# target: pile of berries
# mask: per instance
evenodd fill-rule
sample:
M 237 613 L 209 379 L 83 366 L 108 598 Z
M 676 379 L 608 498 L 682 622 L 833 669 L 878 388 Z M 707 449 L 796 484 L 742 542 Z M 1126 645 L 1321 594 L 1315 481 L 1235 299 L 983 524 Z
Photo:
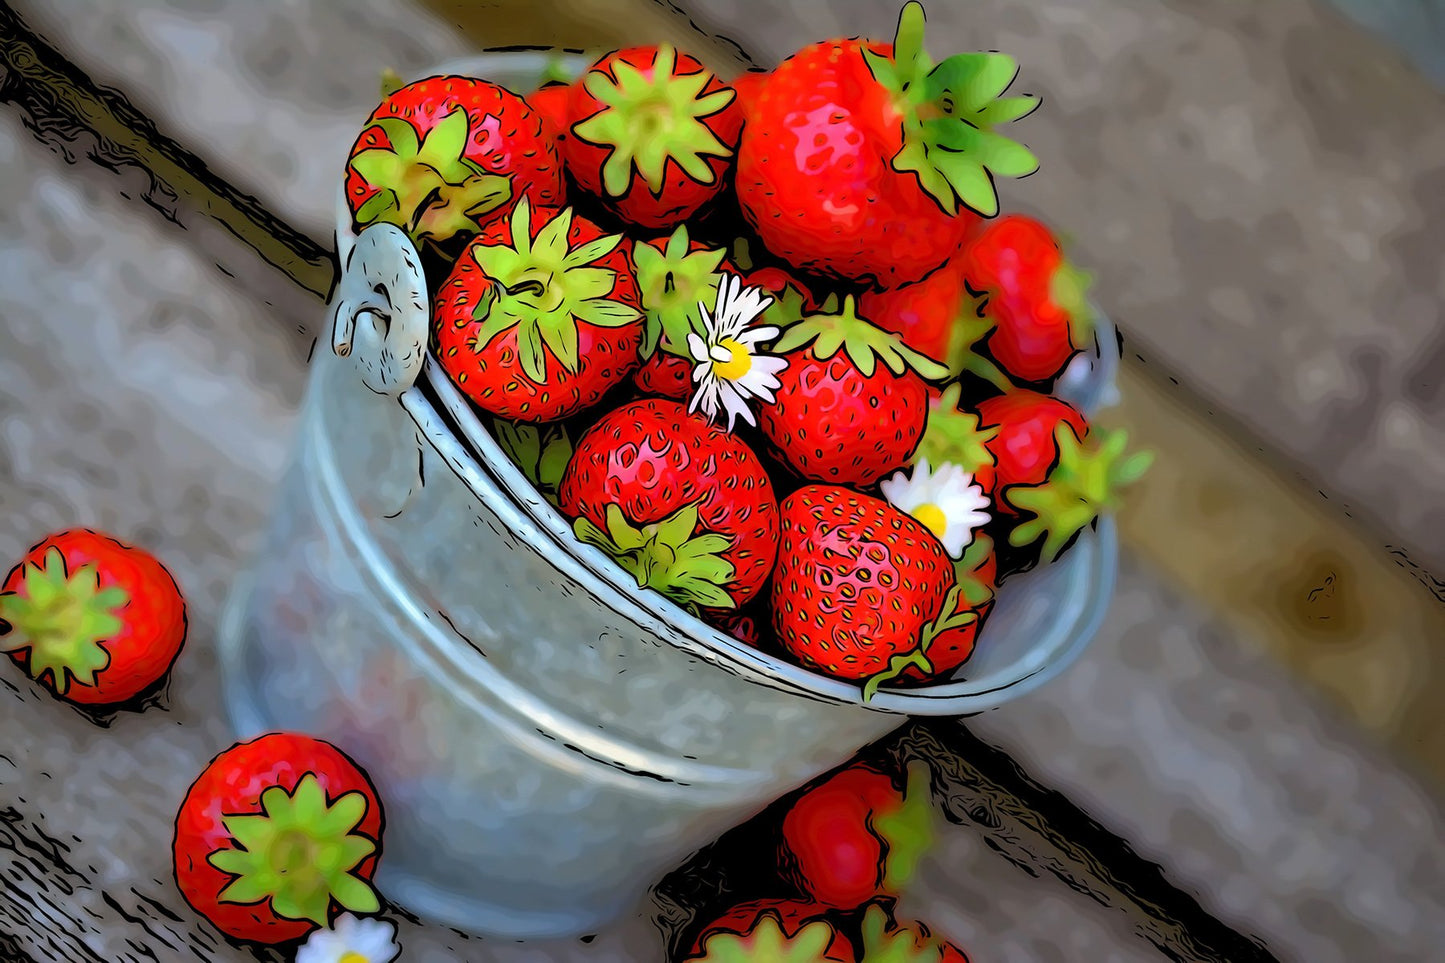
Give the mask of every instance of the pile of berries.
M 380 221 L 404 228 L 420 251 L 433 300 L 432 354 L 527 477 L 573 522 L 578 539 L 607 553 L 638 582 L 740 640 L 865 689 L 945 679 L 970 657 L 1001 580 L 1062 553 L 1146 467 L 1147 455 L 1124 453 L 1124 435 L 1091 427 L 1081 412 L 1052 393 L 1069 364 L 1095 345 L 1085 283 L 1046 224 L 1018 214 L 1000 216 L 994 180 L 1034 172 L 1035 156 L 1000 130 L 1035 109 L 1037 98 L 1007 94 L 1018 68 L 1004 53 L 960 53 L 935 64 L 922 47 L 922 7 L 909 0 L 892 44 L 845 38 L 808 45 L 775 68 L 723 80 L 694 57 L 665 44 L 608 52 L 574 79 L 551 78 L 520 94 L 478 77 L 439 76 L 391 89 L 363 127 L 346 167 L 346 192 L 357 231 Z

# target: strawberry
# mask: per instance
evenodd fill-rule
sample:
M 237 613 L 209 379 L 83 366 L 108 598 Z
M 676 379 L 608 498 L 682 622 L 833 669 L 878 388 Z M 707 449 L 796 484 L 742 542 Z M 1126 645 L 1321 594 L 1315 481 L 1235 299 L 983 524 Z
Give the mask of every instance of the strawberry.
M 541 117 L 553 137 L 554 142 L 559 146 L 566 137 L 571 124 L 569 111 L 572 89 L 570 82 L 552 81 L 545 84 L 525 97 L 528 106 Z
M 611 554 L 645 588 L 654 588 L 691 611 L 736 609 L 754 597 L 770 574 L 777 553 L 778 509 L 772 486 L 760 460 L 744 442 L 670 399 L 642 399 L 619 407 L 600 418 L 578 441 L 560 485 L 559 508 L 574 519 L 578 538 Z
M 1031 174 L 1038 164 L 1028 149 L 994 131 L 995 126 L 1023 117 L 1038 105 L 1034 97 L 1000 97 L 1017 74 L 1014 59 L 999 53 L 961 53 L 935 66 L 923 49 L 922 6 L 911 0 L 903 6 L 893 45 L 853 38 L 824 41 L 803 48 L 774 69 L 751 104 L 738 148 L 736 187 L 743 214 L 768 249 L 804 271 L 883 287 L 920 279 L 957 250 L 977 216 L 993 217 L 998 209 L 993 177 Z
M 969 292 L 959 260 L 951 259 L 920 281 L 889 288 L 867 290 L 859 297 L 859 311 L 877 326 L 900 337 L 909 347 L 944 364 L 952 376 L 968 371 L 986 380 L 1002 391 L 1013 385 L 978 349 L 979 343 L 993 331 L 994 322 L 982 314 L 980 301 Z
M 901 922 L 880 902 L 871 903 L 865 911 L 861 926 L 862 951 L 858 963 L 970 963 L 963 951 L 946 939 L 933 935 L 927 926 L 917 921 Z
M 601 198 L 619 217 L 641 227 L 665 231 L 687 221 L 722 191 L 737 143 L 741 121 L 733 90 L 693 57 L 667 44 L 629 48 L 601 57 L 574 86 L 569 111 L 573 123 L 564 147 L 566 166 L 581 188 Z
M 467 246 L 438 293 L 434 310 L 437 359 L 459 389 L 480 408 L 511 421 L 538 423 L 559 420 L 589 408 L 636 369 L 643 322 L 629 248 L 620 235 L 605 236 L 597 225 L 564 209 L 533 209 L 525 199 L 508 218 L 493 223 Z
M 706 333 L 700 313 L 702 306 L 715 303 L 722 272 L 732 270 L 724 261 L 726 252 L 689 239 L 686 226 L 679 226 L 668 239 L 639 242 L 633 252 L 645 321 L 640 353 L 645 360 L 633 379 L 643 392 L 676 399 L 686 399 L 691 394 L 693 359 L 689 352 L 688 335 Z
M 772 624 L 783 647 L 802 664 L 838 678 L 867 681 L 863 697 L 870 699 L 883 679 L 895 677 L 909 663 L 930 670 L 923 652 L 936 636 L 955 627 L 959 595 L 953 568 L 939 539 L 913 517 L 879 499 L 836 486 L 808 485 L 790 494 L 781 504 L 778 555 L 772 590 Z
M 734 77 L 730 84 L 735 93 L 737 108 L 745 125 L 753 103 L 760 94 L 763 87 L 770 75 L 764 68 L 752 68 Z
M 973 288 L 984 295 L 980 313 L 994 323 L 986 345 L 991 355 L 1006 372 L 1021 383 L 1047 382 L 1058 376 L 1070 359 L 1093 341 L 1093 315 L 1085 294 L 1090 278 L 1067 261 L 1056 238 L 1045 224 L 1023 215 L 1009 215 L 985 226 L 967 243 L 959 260 Z
M 902 794 L 887 775 L 864 763 L 856 763 L 802 793 L 788 809 L 781 826 L 780 869 L 810 900 L 844 910 L 857 908 L 879 895 L 898 895 L 913 874 L 918 860 L 929 846 L 932 836 L 932 809 L 926 765 L 910 767 L 907 792 Z
M 1045 560 L 1055 558 L 1074 535 L 1095 521 L 1101 511 L 1117 507 L 1117 491 L 1141 477 L 1152 460 L 1152 453 L 1138 452 L 1125 456 L 1126 432 L 1090 427 L 1082 414 L 1058 398 L 1021 388 L 983 401 L 977 407 L 981 427 L 998 429 L 986 445 L 996 461 L 995 502 L 998 512 L 1018 519 L 1008 538 L 1015 547 L 1028 546 L 1043 536 L 1041 555 Z
M 683 960 L 718 963 L 854 963 L 855 953 L 851 941 L 837 929 L 827 916 L 827 908 L 805 900 L 756 900 L 736 905 L 706 926 Z
M 32 547 L 11 571 L 0 589 L 0 649 L 56 696 L 85 706 L 117 706 L 155 688 L 170 671 L 188 635 L 186 605 L 178 586 L 166 567 L 149 552 L 90 529 L 72 529 L 52 534 Z
M 563 201 L 562 165 L 552 137 L 544 129 L 543 120 L 522 98 L 487 80 L 441 75 L 409 84 L 387 95 L 371 115 L 350 152 L 346 173 L 346 196 L 357 230 L 381 221 L 404 228 L 420 248 L 424 240 L 444 244 L 461 235 L 473 234 L 509 212 L 524 195 L 538 206 L 555 206 Z
M 858 316 L 853 296 L 847 296 L 840 312 L 812 314 L 786 328 L 771 350 L 789 362 L 779 376 L 775 402 L 762 410 L 760 426 L 779 459 L 805 479 L 865 487 L 908 461 L 925 429 L 927 390 L 922 376 L 934 378 L 947 374 L 941 365 L 909 348 L 897 338 Z
M 381 905 L 371 881 L 380 857 L 383 814 L 374 786 L 358 766 L 333 745 L 298 733 L 270 733 L 224 750 L 206 766 L 187 793 L 176 816 L 173 848 L 175 879 L 187 903 L 225 934 L 236 939 L 271 944 L 299 939 L 342 912 L 374 913 Z

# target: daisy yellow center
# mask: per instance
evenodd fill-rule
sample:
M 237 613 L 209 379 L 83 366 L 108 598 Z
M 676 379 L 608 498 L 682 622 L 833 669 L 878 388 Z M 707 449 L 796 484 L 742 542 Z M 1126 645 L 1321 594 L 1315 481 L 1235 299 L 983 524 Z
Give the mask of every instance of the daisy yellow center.
M 728 361 L 713 361 L 713 371 L 720 378 L 731 381 L 735 381 L 746 375 L 751 367 L 751 354 L 746 346 L 731 338 L 722 338 L 717 345 L 731 354 Z
M 361 953 L 353 950 L 347 950 L 338 959 L 337 963 L 371 963 L 370 959 Z
M 931 503 L 925 503 L 914 508 L 911 513 L 919 522 L 940 538 L 944 536 L 947 526 L 947 519 L 945 513 L 938 505 Z

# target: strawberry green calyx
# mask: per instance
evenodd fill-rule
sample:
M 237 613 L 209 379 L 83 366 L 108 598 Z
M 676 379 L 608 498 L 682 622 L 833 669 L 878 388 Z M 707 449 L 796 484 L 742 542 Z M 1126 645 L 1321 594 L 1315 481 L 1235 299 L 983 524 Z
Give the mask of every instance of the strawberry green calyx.
M 1067 314 L 1071 341 L 1075 348 L 1087 350 L 1093 339 L 1095 314 L 1086 294 L 1092 282 L 1092 276 L 1066 260 L 1057 268 L 1050 281 L 1050 300 Z
M 890 928 L 890 920 L 886 910 L 874 902 L 866 910 L 861 928 L 863 948 L 859 963 L 939 963 L 943 957 L 943 944 L 921 928 L 904 927 Z
M 975 573 L 993 551 L 995 547 L 992 538 L 982 531 L 976 531 L 972 542 L 955 564 L 956 581 L 960 591 L 961 600 L 969 607 L 976 610 L 992 601 L 995 596 L 994 590 L 987 584 L 978 578 Z
M 901 339 L 857 315 L 855 299 L 852 294 L 845 296 L 841 311 L 834 313 L 837 298 L 830 297 L 822 313 L 807 316 L 787 326 L 772 348 L 773 353 L 781 355 L 811 344 L 814 356 L 822 361 L 831 358 L 841 349 L 864 376 L 872 376 L 880 359 L 896 376 L 912 370 L 925 380 L 939 380 L 947 377 L 948 371 L 942 364 L 906 346 Z
M 506 204 L 512 197 L 511 177 L 491 174 L 464 156 L 471 132 L 466 111 L 457 107 L 419 141 L 415 126 L 402 117 L 381 117 L 367 126 L 381 129 L 392 146 L 363 150 L 351 159 L 350 166 L 378 191 L 357 210 L 356 221 L 362 226 L 380 222 L 393 224 L 407 231 L 414 240 L 446 240 L 463 231 L 478 231 L 476 218 Z
M 663 520 L 638 528 L 626 519 L 619 506 L 610 503 L 606 509 L 606 532 L 585 518 L 575 519 L 574 531 L 579 540 L 599 548 L 613 557 L 621 567 L 636 579 L 639 588 L 656 590 L 695 614 L 700 608 L 735 609 L 734 600 L 722 587 L 735 577 L 735 567 L 722 556 L 733 544 L 733 538 L 715 533 L 694 534 L 698 524 L 697 504 L 685 506 Z
M 85 565 L 70 573 L 61 550 L 52 547 L 45 553 L 40 566 L 26 565 L 23 576 L 24 593 L 0 593 L 0 623 L 8 624 L 9 630 L 0 634 L 0 652 L 16 653 L 28 648 L 28 673 L 37 681 L 49 672 L 55 692 L 64 696 L 73 680 L 84 687 L 96 685 L 96 674 L 109 664 L 110 656 L 101 644 L 119 633 L 124 625 L 115 612 L 130 601 L 126 591 L 116 587 L 99 589 L 99 577 L 94 565 Z
M 915 459 L 925 459 L 932 465 L 956 464 L 971 475 L 976 475 L 981 467 L 995 465 L 995 459 L 986 446 L 1000 432 L 998 427 L 980 429 L 978 415 L 960 410 L 961 387 L 955 383 L 942 390 L 940 397 L 931 403 L 925 430 L 914 455 Z
M 652 244 L 640 243 L 634 246 L 634 258 L 645 323 L 639 354 L 645 360 L 660 348 L 668 353 L 691 359 L 687 344 L 687 334 L 707 335 L 698 309 L 699 301 L 709 306 L 715 302 L 721 277 L 718 270 L 727 252 L 721 249 L 690 252 L 686 226 L 679 226 L 670 237 L 664 251 L 659 252 Z
M 1009 391 L 1013 386 L 1012 381 L 1001 369 L 977 350 L 981 341 L 995 329 L 996 322 L 985 315 L 986 297 L 978 297 L 971 302 L 972 313 L 960 315 L 955 321 L 950 336 L 948 357 L 943 359 L 951 374 L 971 373 L 986 381 L 1000 391 Z
M 222 816 L 223 825 L 238 847 L 220 850 L 207 857 L 213 867 L 234 877 L 217 897 L 221 902 L 251 904 L 267 900 L 277 916 L 327 925 L 332 902 L 353 913 L 374 913 L 381 908 L 374 888 L 354 870 L 377 850 L 375 841 L 354 831 L 366 814 L 368 801 L 362 792 L 347 792 L 330 803 L 314 773 L 306 773 L 289 794 L 282 786 L 271 786 L 260 795 L 260 814 Z
M 573 134 L 581 140 L 612 149 L 602 167 L 603 186 L 609 196 L 620 197 L 628 193 L 634 169 L 655 197 L 661 194 L 669 158 L 697 183 L 712 184 L 715 178 L 707 156 L 725 158 L 733 154 L 703 120 L 725 109 L 736 95 L 730 87 L 706 94 L 702 93 L 714 77 L 706 68 L 688 74 L 674 74 L 678 52 L 668 43 L 659 46 L 650 77 L 619 58 L 612 61 L 613 80 L 600 70 L 589 71 L 583 82 L 587 93 L 606 106 L 600 112 L 574 125 Z
M 405 86 L 405 81 L 393 68 L 387 67 L 382 70 L 379 83 L 380 97 L 384 100 Z
M 617 277 L 611 269 L 590 266 L 613 251 L 623 241 L 620 234 L 605 236 L 573 248 L 567 240 L 573 217 L 570 207 L 561 211 L 532 238 L 530 204 L 524 196 L 511 215 L 511 245 L 480 245 L 474 249 L 475 259 L 494 284 L 478 301 L 473 317 L 481 323 L 475 343 L 478 352 L 504 332 L 516 328 L 519 361 L 526 375 L 539 385 L 547 383 L 545 347 L 569 373 L 580 368 L 578 321 L 601 327 L 622 327 L 642 317 L 635 308 L 609 299 Z
M 693 958 L 693 963 L 828 963 L 827 951 L 835 936 L 832 926 L 824 920 L 815 920 L 804 925 L 792 936 L 786 935 L 776 914 L 765 913 L 747 936 L 722 931 L 706 938 L 702 956 Z
M 537 426 L 496 419 L 494 425 L 498 443 L 527 479 L 555 504 L 561 480 L 573 451 L 572 443 L 564 427 L 555 424 L 541 431 Z
M 1024 177 L 1038 169 L 1038 160 L 1025 146 L 994 131 L 995 126 L 1026 117 L 1040 102 L 1033 96 L 1002 97 L 1018 73 L 1014 58 L 996 52 L 956 54 L 935 66 L 923 49 L 924 15 L 920 3 L 910 0 L 901 11 L 891 59 L 866 50 L 863 54 L 876 80 L 893 93 L 902 117 L 904 145 L 891 162 L 893 169 L 917 174 L 920 184 L 949 214 L 955 213 L 959 203 L 988 218 L 999 212 L 994 176 Z
M 1071 537 L 1095 521 L 1101 512 L 1118 508 L 1117 491 L 1141 478 L 1154 458 L 1152 452 L 1137 452 L 1126 455 L 1127 433 L 1120 429 L 1110 430 L 1093 427 L 1081 443 L 1071 426 L 1063 422 L 1055 428 L 1055 440 L 1059 456 L 1057 465 L 1043 483 L 1035 486 L 1012 486 L 1002 494 L 1019 511 L 1033 515 L 1010 532 L 1010 543 L 1016 547 L 1027 546 L 1043 535 L 1042 557 L 1046 560 L 1054 559 Z
M 898 678 L 910 667 L 914 667 L 926 675 L 933 672 L 933 666 L 928 656 L 928 650 L 936 638 L 946 632 L 963 627 L 976 621 L 978 617 L 977 612 L 970 610 L 960 611 L 960 603 L 965 600 L 963 583 L 956 583 L 946 594 L 938 616 L 924 627 L 920 634 L 918 645 L 911 650 L 894 655 L 890 660 L 887 668 L 866 679 L 863 691 L 863 702 L 871 701 L 883 684 Z
M 907 780 L 902 805 L 891 812 L 876 816 L 873 822 L 874 829 L 887 845 L 883 886 L 887 892 L 898 894 L 912 880 L 919 862 L 932 844 L 935 829 L 930 770 L 926 763 L 914 759 L 907 768 Z

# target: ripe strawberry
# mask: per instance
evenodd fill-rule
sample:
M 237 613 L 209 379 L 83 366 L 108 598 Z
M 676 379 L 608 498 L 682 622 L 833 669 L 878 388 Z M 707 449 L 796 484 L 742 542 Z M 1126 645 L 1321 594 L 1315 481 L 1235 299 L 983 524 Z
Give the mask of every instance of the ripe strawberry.
M 685 222 L 722 191 L 737 143 L 741 121 L 733 90 L 693 57 L 666 44 L 628 48 L 600 58 L 574 86 L 569 110 L 573 125 L 564 146 L 567 167 L 581 188 L 599 197 L 624 220 L 645 228 L 666 230 Z
M 734 77 L 730 84 L 736 95 L 737 108 L 745 125 L 753 103 L 761 93 L 763 86 L 767 81 L 771 73 L 761 68 L 752 68 Z
M 68 702 L 91 706 L 113 706 L 127 703 L 156 686 L 168 673 L 187 639 L 186 605 L 176 582 L 162 563 L 146 551 L 87 528 L 54 533 L 32 547 L 9 574 L 0 590 L 0 647 L 34 679 Z
M 1001 97 L 1017 73 L 1014 59 L 999 53 L 959 54 L 934 67 L 923 49 L 922 6 L 911 0 L 902 9 L 894 45 L 852 39 L 827 40 L 804 48 L 775 68 L 752 103 L 738 149 L 736 183 L 742 211 L 767 248 L 802 270 L 883 287 L 920 279 L 956 251 L 978 215 L 993 216 L 998 210 L 993 177 L 1031 174 L 1038 164 L 1027 148 L 995 132 L 995 126 L 1023 117 L 1038 105 L 1034 97 Z
M 174 871 L 179 889 L 189 905 L 229 937 L 271 945 L 298 939 L 342 912 L 371 913 L 381 907 L 371 883 L 380 856 L 383 813 L 373 784 L 354 762 L 330 744 L 298 733 L 271 733 L 222 751 L 201 773 L 179 806 L 173 840 Z
M 901 664 L 897 677 L 905 680 L 922 682 L 943 679 L 969 659 L 974 651 L 979 632 L 993 604 L 997 581 L 997 557 L 993 541 L 985 532 L 978 532 L 969 548 L 955 566 L 955 578 L 958 591 L 951 627 L 937 633 L 928 645 L 919 649 L 927 665 L 911 662 Z
M 1002 368 L 1020 382 L 1037 383 L 1055 379 L 1072 357 L 1091 343 L 1093 336 L 1093 315 L 1085 294 L 1090 279 L 1067 261 L 1057 240 L 1045 224 L 1023 215 L 1009 215 L 985 226 L 965 246 L 959 261 L 973 288 L 985 295 L 980 311 L 995 324 L 987 342 L 988 350 Z
M 863 697 L 870 699 L 883 679 L 895 677 L 908 663 L 930 670 L 922 653 L 937 635 L 954 627 L 959 595 L 952 566 L 940 541 L 917 520 L 879 499 L 836 486 L 808 485 L 789 495 L 782 503 L 777 563 L 772 586 L 772 623 L 783 647 L 804 665 L 843 679 L 867 680 Z
M 474 233 L 506 214 L 525 195 L 537 206 L 559 205 L 563 198 L 562 165 L 553 140 L 543 128 L 543 120 L 519 96 L 484 80 L 453 76 L 428 78 L 405 86 L 386 96 L 365 124 L 350 153 L 346 173 L 346 196 L 358 230 L 374 222 L 392 223 L 406 230 L 419 247 L 428 240 L 442 245 L 460 235 Z
M 942 366 L 903 345 L 899 339 L 858 316 L 851 294 L 840 312 L 813 314 L 787 327 L 772 348 L 773 353 L 785 357 L 789 364 L 780 374 L 775 403 L 763 407 L 759 424 L 779 458 L 805 479 L 865 487 L 909 461 L 925 428 L 927 390 L 923 379 L 947 375 Z
M 559 81 L 552 81 L 545 84 L 525 97 L 528 106 L 540 116 L 552 134 L 554 142 L 560 147 L 561 142 L 567 137 L 571 123 L 569 110 L 572 93 L 572 87 L 570 83 Z
M 493 224 L 467 246 L 437 294 L 433 319 L 438 359 L 457 387 L 482 409 L 509 420 L 536 423 L 559 420 L 589 408 L 636 369 L 643 324 L 629 248 L 620 235 L 604 236 L 599 227 L 565 209 L 534 209 L 524 200 L 509 217 Z
M 699 307 L 714 305 L 722 272 L 736 273 L 725 262 L 726 252 L 689 239 L 686 226 L 679 226 L 668 239 L 636 243 L 633 252 L 645 321 L 640 353 L 645 360 L 633 379 L 643 392 L 681 400 L 691 395 L 693 360 L 687 342 L 688 334 L 706 334 Z
M 946 939 L 935 935 L 920 921 L 899 922 L 881 901 L 870 904 L 865 911 L 861 927 L 862 950 L 858 963 L 970 963 L 963 951 Z
M 826 907 L 802 900 L 756 900 L 737 905 L 707 925 L 683 960 L 716 963 L 852 963 L 856 957 L 853 945 L 829 920 Z
M 813 901 L 839 909 L 853 909 L 880 895 L 898 895 L 913 875 L 918 860 L 931 844 L 933 825 L 927 766 L 916 765 L 909 769 L 907 793 L 900 792 L 888 776 L 865 763 L 856 763 L 804 792 L 793 803 L 782 820 L 780 863 L 782 873 Z
M 1009 542 L 1016 547 L 1028 546 L 1043 535 L 1042 558 L 1055 558 L 1072 537 L 1095 520 L 1101 511 L 1117 507 L 1117 490 L 1141 477 L 1152 460 L 1151 452 L 1123 453 L 1128 440 L 1124 431 L 1091 428 L 1081 413 L 1058 398 L 1021 388 L 979 403 L 978 417 L 983 429 L 998 429 L 986 445 L 996 461 L 995 503 L 998 513 L 1018 517 L 1020 523 L 1010 531 Z
M 604 414 L 580 439 L 560 485 L 559 508 L 574 519 L 578 538 L 613 555 L 643 588 L 654 588 L 689 610 L 736 609 L 755 597 L 772 570 L 778 545 L 778 508 L 772 486 L 760 460 L 743 441 L 670 399 L 641 399 Z
M 968 370 L 1003 390 L 1013 386 L 1008 378 L 977 350 L 979 343 L 993 331 L 994 321 L 982 314 L 980 301 L 969 292 L 960 263 L 952 258 L 920 281 L 891 288 L 866 290 L 859 298 L 859 311 L 884 330 L 897 335 L 911 348 L 943 363 L 952 376 Z

